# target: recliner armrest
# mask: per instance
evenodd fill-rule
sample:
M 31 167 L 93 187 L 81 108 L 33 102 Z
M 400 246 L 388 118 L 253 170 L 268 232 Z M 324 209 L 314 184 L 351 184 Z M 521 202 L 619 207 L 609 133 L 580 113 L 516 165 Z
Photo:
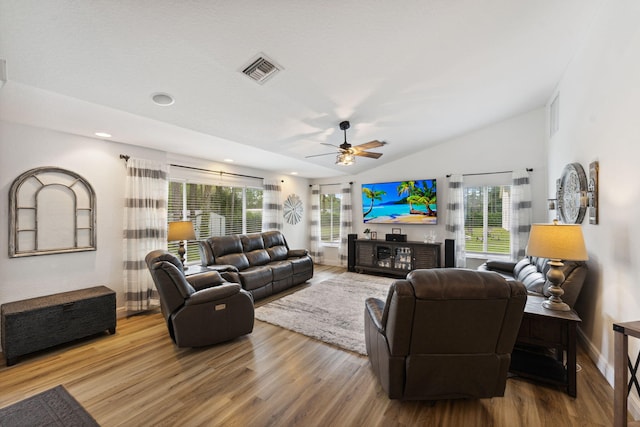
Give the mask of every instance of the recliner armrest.
M 197 291 L 219 285 L 225 282 L 221 275 L 216 271 L 209 271 L 185 277 L 186 279 Z
M 365 301 L 365 308 L 368 315 L 379 332 L 384 333 L 384 328 L 382 324 L 382 320 L 384 308 L 385 303 L 381 300 L 376 298 L 367 298 Z
M 308 255 L 309 253 L 307 249 L 289 249 L 287 255 L 289 257 L 302 257 Z
M 190 298 L 185 301 L 185 306 L 194 305 L 212 302 L 232 296 L 240 292 L 241 288 L 240 284 L 225 283 L 224 284 L 217 286 L 200 290 L 191 295 Z

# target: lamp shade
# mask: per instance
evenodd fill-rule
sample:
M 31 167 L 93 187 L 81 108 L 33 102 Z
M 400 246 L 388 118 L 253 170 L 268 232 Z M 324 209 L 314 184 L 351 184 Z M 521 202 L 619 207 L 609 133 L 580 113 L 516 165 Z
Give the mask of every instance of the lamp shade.
M 170 222 L 168 225 L 168 232 L 167 241 L 172 241 L 193 240 L 196 238 L 192 222 L 190 221 L 178 221 L 174 222 Z
M 581 226 L 576 224 L 558 224 L 557 222 L 552 224 L 532 224 L 526 251 L 526 255 L 559 260 L 581 261 L 588 260 L 588 254 L 586 249 L 582 232 Z

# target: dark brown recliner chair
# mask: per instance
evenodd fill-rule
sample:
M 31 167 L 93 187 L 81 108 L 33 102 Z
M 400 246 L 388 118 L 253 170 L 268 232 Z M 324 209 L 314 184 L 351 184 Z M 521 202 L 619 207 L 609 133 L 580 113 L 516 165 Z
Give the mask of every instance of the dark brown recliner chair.
M 164 250 L 157 250 L 149 253 L 145 260 L 158 291 L 162 310 L 171 337 L 178 347 L 197 347 L 210 345 L 229 340 L 252 332 L 254 324 L 254 310 L 253 299 L 250 293 L 242 289 L 240 285 L 225 282 L 218 272 L 213 271 L 185 277 L 182 264 L 177 257 Z
M 485 398 L 504 395 L 512 350 L 519 330 L 527 295 L 523 283 L 508 280 L 494 273 L 460 269 L 434 269 L 430 270 L 414 270 L 408 274 L 406 280 L 397 280 L 390 287 L 386 302 L 371 297 L 365 301 L 365 335 L 366 347 L 372 368 L 390 399 L 424 400 L 463 398 Z

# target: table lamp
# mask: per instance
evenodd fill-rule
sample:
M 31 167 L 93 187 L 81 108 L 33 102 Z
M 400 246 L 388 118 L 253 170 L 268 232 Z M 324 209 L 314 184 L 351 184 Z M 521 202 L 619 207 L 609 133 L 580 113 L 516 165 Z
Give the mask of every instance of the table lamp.
M 550 297 L 542 303 L 543 307 L 553 310 L 564 311 L 570 311 L 570 307 L 562 301 L 561 297 L 564 293 L 562 286 L 565 279 L 562 269 L 564 265 L 562 260 L 581 261 L 589 260 L 583 237 L 581 226 L 577 224 L 559 224 L 556 219 L 552 224 L 532 224 L 526 251 L 527 255 L 545 258 L 549 259 L 548 263 L 550 267 L 547 273 L 547 279 L 550 283 L 549 291 Z
M 185 253 L 184 240 L 195 240 L 196 238 L 193 225 L 191 221 L 177 221 L 175 222 L 170 222 L 168 225 L 168 234 L 167 239 L 169 242 L 176 241 L 180 241 L 180 244 L 178 252 L 181 261 L 184 267 L 185 259 Z

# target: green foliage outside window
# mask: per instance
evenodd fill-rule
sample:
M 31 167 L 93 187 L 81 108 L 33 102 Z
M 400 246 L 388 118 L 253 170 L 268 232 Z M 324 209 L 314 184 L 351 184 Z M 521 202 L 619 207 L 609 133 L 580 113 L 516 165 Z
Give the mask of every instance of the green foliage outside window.
M 466 251 L 483 253 L 510 254 L 510 220 L 509 216 L 510 186 L 479 186 L 479 187 L 465 187 L 465 241 Z
M 320 215 L 321 237 L 321 241 L 327 243 L 334 242 L 338 242 L 340 237 L 340 221 L 341 199 L 340 194 L 322 194 L 320 198 Z
M 226 186 L 171 181 L 169 184 L 168 221 L 192 220 L 197 240 L 202 240 L 212 236 L 258 232 L 262 230 L 262 200 L 263 190 L 259 188 L 253 188 Z M 196 242 L 186 242 L 186 262 L 199 260 L 198 246 Z M 179 242 L 169 242 L 169 248 L 170 252 L 177 254 Z

